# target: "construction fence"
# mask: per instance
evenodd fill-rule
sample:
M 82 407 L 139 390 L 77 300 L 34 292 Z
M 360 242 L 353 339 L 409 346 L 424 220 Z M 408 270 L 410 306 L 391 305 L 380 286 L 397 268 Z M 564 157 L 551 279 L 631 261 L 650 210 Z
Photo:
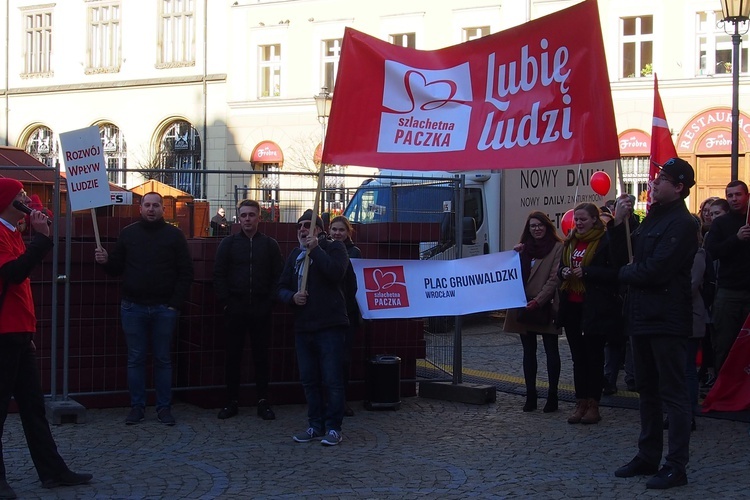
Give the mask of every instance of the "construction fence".
M 185 231 L 193 260 L 195 277 L 188 302 L 183 309 L 173 348 L 173 384 L 177 396 L 205 407 L 217 407 L 224 402 L 224 360 L 225 352 L 222 307 L 215 299 L 212 283 L 213 261 L 220 238 L 211 234 L 210 220 L 220 206 L 225 208 L 228 221 L 234 222 L 236 204 L 247 197 L 259 200 L 264 208 L 260 230 L 277 239 L 285 257 L 296 245 L 296 219 L 314 203 L 317 177 L 310 173 L 276 172 L 270 181 L 267 172 L 247 171 L 241 172 L 201 171 L 199 182 L 204 183 L 203 193 L 216 193 L 213 198 L 195 199 L 188 193 L 147 177 L 132 192 L 132 203 L 104 207 L 72 213 L 67 210 L 65 178 L 51 169 L 0 166 L 0 176 L 19 179 L 30 196 L 35 194 L 52 215 L 55 248 L 31 276 L 38 321 L 36 340 L 44 388 L 53 400 L 72 397 L 89 407 L 129 405 L 127 389 L 127 351 L 119 320 L 120 291 L 118 279 L 107 276 L 94 262 L 95 239 L 94 220 L 104 247 L 111 249 L 123 227 L 139 219 L 138 204 L 141 196 L 150 190 L 161 192 L 165 200 L 165 219 Z M 408 177 L 402 190 L 389 189 L 388 196 L 375 192 L 380 180 L 337 172 L 324 189 L 320 209 L 329 218 L 343 213 L 350 201 L 354 199 L 351 216 L 355 223 L 355 243 L 361 248 L 364 258 L 404 259 L 449 258 L 441 249 L 451 245 L 455 204 L 446 201 L 460 198 L 461 180 L 456 178 Z M 381 353 L 401 357 L 401 395 L 414 395 L 418 379 L 451 380 L 455 345 L 451 318 L 365 321 L 355 340 L 349 397 L 363 398 L 368 359 Z M 294 352 L 293 318 L 283 305 L 277 305 L 273 314 L 273 333 L 271 345 L 272 390 L 277 403 L 303 401 Z M 243 399 L 254 401 L 252 357 L 245 353 L 242 376 Z M 414 186 L 427 186 L 428 197 Z M 113 191 L 126 191 L 113 185 Z M 31 237 L 26 227 L 24 237 Z M 181 174 L 172 169 L 170 175 Z

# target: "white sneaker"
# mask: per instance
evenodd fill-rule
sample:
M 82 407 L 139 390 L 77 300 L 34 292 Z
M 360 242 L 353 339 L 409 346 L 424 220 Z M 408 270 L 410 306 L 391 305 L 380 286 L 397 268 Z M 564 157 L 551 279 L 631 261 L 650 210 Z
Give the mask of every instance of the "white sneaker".
M 343 439 L 342 435 L 337 431 L 333 430 L 329 430 L 325 437 L 321 440 L 321 444 L 327 446 L 335 446 L 339 444 Z

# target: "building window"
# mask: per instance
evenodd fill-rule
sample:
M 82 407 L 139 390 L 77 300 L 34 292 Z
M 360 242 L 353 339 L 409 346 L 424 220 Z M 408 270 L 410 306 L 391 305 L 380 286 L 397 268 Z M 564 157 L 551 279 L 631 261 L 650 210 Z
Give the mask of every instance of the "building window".
M 110 3 L 108 4 L 100 4 L 89 7 L 88 11 L 89 19 L 88 48 L 88 66 L 86 70 L 86 74 L 110 72 L 118 72 L 121 64 L 121 38 L 120 3 Z
M 322 41 L 322 69 L 323 77 L 322 86 L 333 90 L 337 73 L 340 56 L 342 39 L 331 39 Z
M 180 120 L 172 123 L 164 133 L 160 142 L 160 149 L 158 162 L 160 171 L 153 177 L 164 183 L 191 194 L 196 198 L 203 198 L 202 181 L 202 174 L 195 172 L 202 169 L 201 158 L 201 141 L 197 131 L 188 121 Z
M 416 33 L 401 33 L 397 34 L 393 34 L 389 35 L 389 39 L 390 43 L 404 47 L 412 48 L 412 49 L 416 48 Z
M 278 163 L 256 163 L 254 167 L 262 172 L 258 181 L 258 186 L 260 189 L 260 196 L 258 201 L 268 204 L 276 204 L 280 201 L 280 193 L 279 174 L 280 168 Z M 264 206 L 269 209 L 270 205 Z
M 195 23 L 194 0 L 161 0 L 160 6 L 159 49 L 159 59 L 156 67 L 163 68 L 189 66 L 195 65 Z
M 124 137 L 118 127 L 110 123 L 99 125 L 100 136 L 102 143 L 102 148 L 107 170 L 108 180 L 112 183 L 120 186 L 125 187 L 126 183 L 127 165 L 127 149 Z
M 276 97 L 280 96 L 281 90 L 281 44 L 259 46 L 259 70 L 260 82 L 259 87 L 260 93 L 260 97 Z
M 57 139 L 51 129 L 45 126 L 40 126 L 33 130 L 29 136 L 24 147 L 25 151 L 45 165 L 49 167 L 54 167 L 58 160 L 58 154 L 59 148 Z
M 51 62 L 52 46 L 52 11 L 38 11 L 24 13 L 24 37 L 25 35 L 24 75 L 29 76 L 52 76 Z
M 730 23 L 725 26 L 721 11 L 711 11 L 707 12 L 697 12 L 696 17 L 697 53 L 698 57 L 696 74 L 705 75 L 732 74 L 732 61 L 733 49 L 731 37 L 724 31 L 725 27 L 733 33 L 734 26 Z M 748 38 L 747 33 L 749 24 L 745 22 L 739 25 L 739 33 L 744 33 L 740 47 L 740 59 L 741 73 L 746 74 L 748 70 L 748 51 L 747 46 Z
M 649 170 L 649 156 L 633 156 L 631 157 L 621 157 L 622 171 L 625 193 L 635 196 L 636 201 L 634 209 L 646 210 Z
M 653 30 L 653 16 L 640 16 L 640 17 L 621 18 L 621 39 L 622 43 L 621 48 L 622 72 L 620 76 L 624 78 L 644 77 L 652 74 Z
M 486 36 L 490 34 L 490 26 L 480 26 L 478 27 L 463 28 L 462 33 L 462 41 L 465 42 L 480 38 Z

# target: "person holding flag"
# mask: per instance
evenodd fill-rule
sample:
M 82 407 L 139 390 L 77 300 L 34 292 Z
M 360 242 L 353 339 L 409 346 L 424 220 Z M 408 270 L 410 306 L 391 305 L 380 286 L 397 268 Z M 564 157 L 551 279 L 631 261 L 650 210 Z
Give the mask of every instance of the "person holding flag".
M 625 478 L 643 475 L 653 475 L 645 485 L 650 489 L 666 489 L 687 484 L 686 466 L 688 462 L 692 412 L 686 377 L 688 338 L 692 334 L 693 322 L 691 272 L 698 245 L 695 221 L 684 202 L 695 182 L 692 165 L 679 158 L 673 158 L 664 163 L 652 186 L 653 204 L 648 214 L 632 235 L 627 234 L 624 222 L 633 210 L 632 200 L 627 195 L 619 197 L 614 224 L 609 232 L 613 242 L 633 238 L 633 262 L 618 269 L 618 282 L 628 286 L 625 306 L 626 330 L 631 339 L 634 363 L 636 388 L 638 392 L 641 427 L 636 458 L 615 471 L 615 476 Z M 669 418 L 668 451 L 664 466 L 659 469 L 663 451 L 663 409 Z
M 329 240 L 325 237 L 323 220 L 308 209 L 297 221 L 297 234 L 299 246 L 292 251 L 287 259 L 279 281 L 277 294 L 280 301 L 291 306 L 295 316 L 295 345 L 301 381 L 308 406 L 308 429 L 292 436 L 295 442 L 304 443 L 319 439 L 324 446 L 336 446 L 342 441 L 341 429 L 345 408 L 345 392 L 343 380 L 344 345 L 347 332 L 350 326 L 345 296 L 345 278 L 349 265 L 349 258 L 345 245 L 340 241 Z

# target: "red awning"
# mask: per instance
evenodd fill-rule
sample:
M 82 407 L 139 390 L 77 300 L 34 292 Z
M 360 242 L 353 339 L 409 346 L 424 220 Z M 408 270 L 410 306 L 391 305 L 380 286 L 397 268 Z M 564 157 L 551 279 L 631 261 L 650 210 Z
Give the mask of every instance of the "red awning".
M 271 141 L 263 141 L 256 146 L 252 153 L 251 162 L 266 163 L 275 163 L 282 164 L 284 160 L 282 151 L 278 145 Z

